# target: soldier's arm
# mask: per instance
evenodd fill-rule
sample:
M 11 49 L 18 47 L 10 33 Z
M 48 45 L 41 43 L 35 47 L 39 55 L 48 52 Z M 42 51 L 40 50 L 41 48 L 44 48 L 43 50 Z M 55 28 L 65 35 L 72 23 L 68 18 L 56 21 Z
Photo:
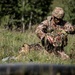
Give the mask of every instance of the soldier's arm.
M 64 25 L 65 32 L 66 31 L 68 33 L 74 33 L 75 31 L 75 27 L 68 22 Z
M 41 22 L 38 27 L 37 27 L 35 32 L 40 39 L 44 38 L 47 32 L 47 30 L 48 24 L 46 19 L 45 21 Z

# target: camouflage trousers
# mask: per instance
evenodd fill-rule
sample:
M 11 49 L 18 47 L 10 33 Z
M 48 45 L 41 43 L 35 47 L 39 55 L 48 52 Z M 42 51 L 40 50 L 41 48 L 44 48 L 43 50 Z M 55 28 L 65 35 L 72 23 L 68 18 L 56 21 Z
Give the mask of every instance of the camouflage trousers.
M 62 46 L 54 47 L 52 43 L 51 45 L 50 42 L 48 40 L 44 41 L 44 37 L 41 41 L 41 42 L 45 49 L 46 50 L 50 53 L 59 51 L 63 50 L 64 47 Z
M 52 44 L 46 39 L 46 42 L 44 37 L 41 41 L 41 42 L 45 49 L 48 53 L 54 53 L 54 54 L 59 56 L 59 54 L 61 58 L 64 59 L 68 59 L 70 57 L 64 52 L 64 48 L 67 44 L 67 39 L 63 39 L 62 41 L 62 45 L 60 46 L 61 45 L 55 46 Z M 64 41 L 66 41 L 66 44 L 64 44 Z

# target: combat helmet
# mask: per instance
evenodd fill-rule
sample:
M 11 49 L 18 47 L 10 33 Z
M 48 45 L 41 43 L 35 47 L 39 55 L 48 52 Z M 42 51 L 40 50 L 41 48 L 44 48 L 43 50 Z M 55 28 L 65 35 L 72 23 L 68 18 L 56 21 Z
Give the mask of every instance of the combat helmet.
M 59 19 L 62 19 L 63 18 L 65 13 L 64 14 L 64 10 L 60 7 L 55 7 L 55 8 L 52 13 L 53 16 Z

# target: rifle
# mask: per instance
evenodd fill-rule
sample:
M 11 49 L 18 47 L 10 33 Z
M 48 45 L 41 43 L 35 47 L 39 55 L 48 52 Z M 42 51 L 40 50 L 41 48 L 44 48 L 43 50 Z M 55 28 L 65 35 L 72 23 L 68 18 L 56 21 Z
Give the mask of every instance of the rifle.
M 62 28 L 59 26 L 57 26 L 57 27 L 53 29 L 51 27 L 49 31 L 48 29 L 48 34 L 47 32 L 49 42 L 52 43 L 52 39 L 53 41 L 53 45 L 56 46 L 61 46 L 62 44 L 62 40 L 64 40 L 64 45 L 66 45 L 65 40 L 66 42 L 67 35 L 66 31 Z M 50 35 L 50 39 L 49 37 Z

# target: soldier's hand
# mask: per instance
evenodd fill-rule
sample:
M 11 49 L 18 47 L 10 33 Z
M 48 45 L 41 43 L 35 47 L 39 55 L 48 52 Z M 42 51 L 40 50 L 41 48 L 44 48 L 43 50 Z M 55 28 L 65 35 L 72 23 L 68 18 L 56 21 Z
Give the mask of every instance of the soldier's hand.
M 47 35 L 47 39 L 52 45 L 53 43 L 53 37 Z

